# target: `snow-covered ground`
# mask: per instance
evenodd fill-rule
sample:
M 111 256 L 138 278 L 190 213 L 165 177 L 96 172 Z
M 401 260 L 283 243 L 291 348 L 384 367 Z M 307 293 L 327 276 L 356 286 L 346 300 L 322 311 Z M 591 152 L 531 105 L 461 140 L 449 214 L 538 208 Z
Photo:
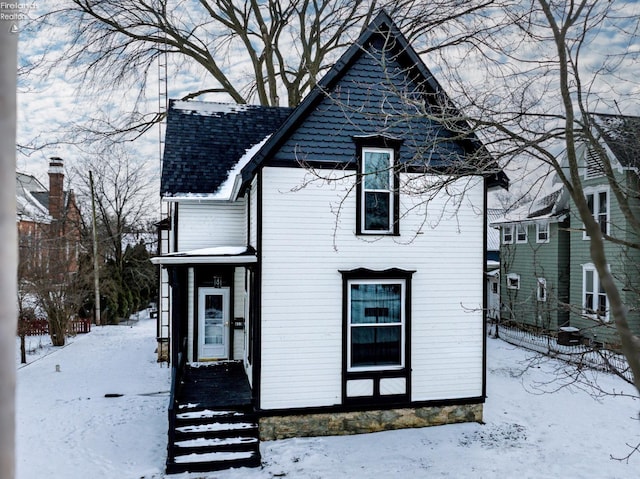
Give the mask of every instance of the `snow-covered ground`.
M 640 441 L 639 400 L 623 397 L 604 397 L 597 399 L 575 387 L 554 391 L 555 384 L 546 385 L 559 364 L 554 361 L 531 362 L 534 354 L 494 339 L 488 339 L 488 394 L 483 425 L 474 423 L 353 436 L 294 439 L 262 443 L 263 468 L 231 470 L 208 474 L 183 474 L 170 477 L 177 479 L 268 479 L 280 477 L 296 479 L 375 478 L 383 477 L 442 478 L 639 478 L 640 451 L 627 462 L 612 460 L 611 456 L 626 456 L 630 450 L 626 444 L 637 445 Z M 94 327 L 90 334 L 77 336 L 64 348 L 41 348 L 41 355 L 29 355 L 30 363 L 17 369 L 17 479 L 49 478 L 80 479 L 163 479 L 166 439 L 166 412 L 169 384 L 169 370 L 155 362 L 155 322 L 144 316 L 134 325 Z M 632 392 L 631 388 L 614 377 L 599 374 L 598 384 L 616 392 Z

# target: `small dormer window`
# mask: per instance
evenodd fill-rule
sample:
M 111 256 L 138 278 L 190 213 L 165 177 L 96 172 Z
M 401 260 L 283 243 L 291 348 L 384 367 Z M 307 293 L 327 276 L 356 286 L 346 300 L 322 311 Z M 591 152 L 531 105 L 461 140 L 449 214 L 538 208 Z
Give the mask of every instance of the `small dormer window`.
M 359 149 L 358 180 L 358 197 L 357 234 L 395 235 L 399 234 L 399 213 L 398 182 L 396 168 L 396 152 L 395 148 L 379 147 L 371 147 L 362 145 Z

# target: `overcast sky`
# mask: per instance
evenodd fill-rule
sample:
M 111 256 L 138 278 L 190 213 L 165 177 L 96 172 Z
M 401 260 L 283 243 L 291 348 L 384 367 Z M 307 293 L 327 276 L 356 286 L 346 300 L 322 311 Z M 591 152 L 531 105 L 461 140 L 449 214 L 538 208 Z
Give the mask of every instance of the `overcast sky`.
M 113 120 L 129 110 L 136 98 L 137 90 L 127 87 L 108 87 L 94 91 L 84 87 L 79 81 L 78 71 L 64 69 L 59 66 L 29 69 L 36 61 L 64 51 L 71 38 L 64 21 L 56 25 L 50 25 L 36 34 L 31 31 L 27 21 L 20 24 L 19 61 L 21 68 L 18 91 L 18 144 L 25 146 L 46 146 L 36 150 L 24 148 L 18 152 L 17 166 L 20 171 L 34 174 L 41 179 L 45 179 L 49 156 L 58 156 L 64 158 L 69 168 L 77 165 L 87 153 L 68 143 L 69 133 L 74 125 L 80 125 L 97 116 Z M 621 111 L 627 114 L 639 114 L 640 87 L 637 81 L 640 49 L 638 37 L 625 34 L 637 28 L 637 20 L 640 16 L 639 2 L 617 2 L 625 8 L 619 12 L 636 17 L 623 25 L 626 30 L 623 35 L 620 24 L 603 24 L 595 29 L 581 60 L 585 68 L 593 70 L 600 67 L 604 59 L 619 59 L 621 63 L 615 73 L 604 77 L 607 81 L 594 84 L 593 90 L 608 98 L 609 102 L 601 102 L 598 109 L 608 111 L 615 107 L 614 98 Z M 422 59 L 454 98 L 457 94 L 455 81 L 450 81 L 446 68 L 454 69 L 462 84 L 487 89 L 489 71 L 484 69 L 482 61 L 469 56 L 467 51 L 448 49 L 443 57 L 433 54 Z M 187 92 L 211 86 L 203 75 L 182 65 L 170 64 L 169 97 L 176 98 Z M 154 128 L 145 135 L 127 146 L 133 156 L 147 162 L 156 172 L 159 165 L 158 129 Z M 518 56 L 540 63 L 544 60 L 546 46 L 528 43 L 519 45 Z M 145 99 L 149 111 L 155 110 L 158 104 L 157 71 L 152 68 Z M 27 12 L 32 19 L 45 13 L 45 8 L 53 8 L 48 2 L 35 2 Z M 540 97 L 550 105 L 557 104 L 558 98 L 554 91 L 543 91 L 540 86 Z M 506 45 L 513 45 L 521 40 L 515 30 L 506 30 Z M 614 55 L 625 51 L 633 52 L 625 59 Z M 508 65 L 509 60 L 506 56 L 498 60 Z

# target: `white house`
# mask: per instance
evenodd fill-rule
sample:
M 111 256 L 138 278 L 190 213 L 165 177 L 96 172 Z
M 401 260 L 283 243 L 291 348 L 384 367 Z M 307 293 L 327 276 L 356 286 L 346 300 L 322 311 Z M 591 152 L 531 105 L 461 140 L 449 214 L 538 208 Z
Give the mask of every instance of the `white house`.
M 485 393 L 485 290 L 486 196 L 488 188 L 506 185 L 506 179 L 474 136 L 459 134 L 465 124 L 457 123 L 455 134 L 433 118 L 447 95 L 384 11 L 296 109 L 174 101 L 169 110 L 161 192 L 168 216 L 161 222 L 162 254 L 153 261 L 162 266 L 164 282 L 159 319 L 159 340 L 170 345 L 174 382 L 170 423 L 176 430 L 193 432 L 195 426 L 180 426 L 180 420 L 197 417 L 202 430 L 207 410 L 229 409 L 228 398 L 244 395 L 228 384 L 200 401 L 181 396 L 181 384 L 210 384 L 182 377 L 224 365 L 247 384 L 243 410 L 251 414 L 250 425 L 265 439 L 312 435 L 343 434 L 467 421 L 481 421 Z M 168 470 L 208 470 L 227 466 L 211 463 L 218 449 L 180 449 L 184 441 L 170 436 Z M 256 450 L 243 456 L 238 448 L 236 458 L 256 461 Z M 428 188 L 446 179 L 447 189 Z M 213 395 L 227 403 L 214 405 Z

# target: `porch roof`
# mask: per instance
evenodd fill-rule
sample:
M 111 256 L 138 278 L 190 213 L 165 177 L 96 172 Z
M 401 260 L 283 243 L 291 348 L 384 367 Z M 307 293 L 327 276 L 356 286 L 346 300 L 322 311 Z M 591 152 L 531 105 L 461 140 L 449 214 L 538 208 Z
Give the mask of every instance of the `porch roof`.
M 221 246 L 215 247 L 198 249 L 187 251 L 177 252 L 151 258 L 151 263 L 159 265 L 201 264 L 248 264 L 257 262 L 257 256 L 253 248 L 244 246 Z

